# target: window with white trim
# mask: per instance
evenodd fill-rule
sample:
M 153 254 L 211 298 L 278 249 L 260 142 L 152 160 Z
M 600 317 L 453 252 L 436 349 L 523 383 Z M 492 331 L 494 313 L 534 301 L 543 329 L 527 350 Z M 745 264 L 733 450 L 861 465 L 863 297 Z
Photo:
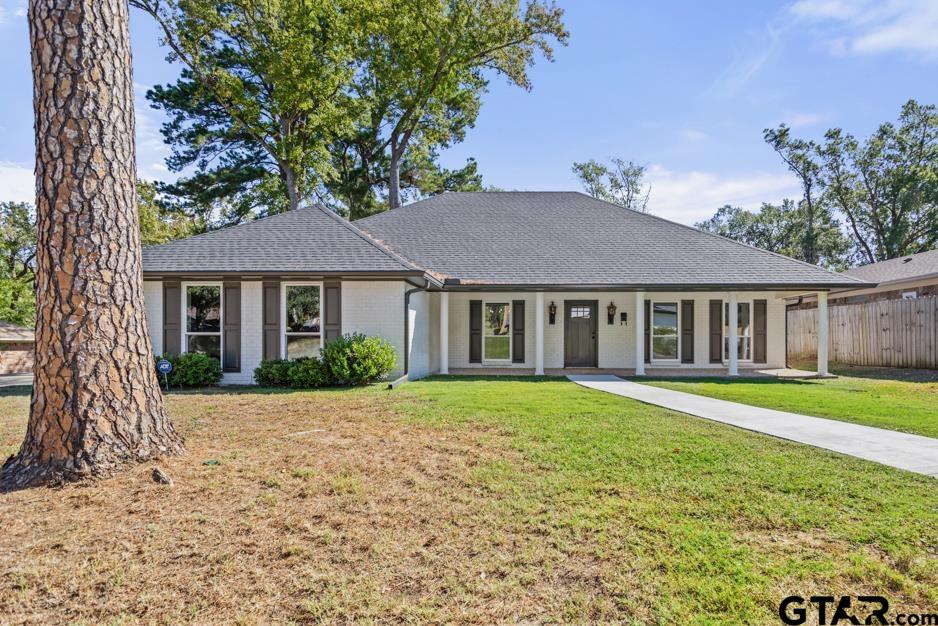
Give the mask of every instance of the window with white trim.
M 678 304 L 674 302 L 652 302 L 652 322 L 651 355 L 653 360 L 676 361 L 679 357 L 679 347 Z
M 496 302 L 484 304 L 483 345 L 483 360 L 511 362 L 511 304 L 507 302 L 500 303 Z
M 282 317 L 283 325 L 282 354 L 288 359 L 317 356 L 320 351 L 322 338 L 321 333 L 322 290 L 319 283 L 284 283 L 282 297 L 283 306 Z
M 222 348 L 222 288 L 220 284 L 186 284 L 185 289 L 184 313 L 185 327 L 185 333 L 183 348 L 184 352 L 203 353 L 221 360 Z
M 737 335 L 738 339 L 737 354 L 738 361 L 747 361 L 752 360 L 752 320 L 751 316 L 752 310 L 752 303 L 748 301 L 737 303 Z M 729 303 L 724 303 L 724 360 L 729 361 Z

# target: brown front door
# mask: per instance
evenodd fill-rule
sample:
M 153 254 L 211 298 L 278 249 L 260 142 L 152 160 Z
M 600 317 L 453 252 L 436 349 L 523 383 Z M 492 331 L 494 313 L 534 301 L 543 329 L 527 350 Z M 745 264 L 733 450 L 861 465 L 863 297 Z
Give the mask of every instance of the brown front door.
M 598 304 L 596 300 L 591 301 L 565 301 L 564 342 L 565 348 L 564 367 L 597 367 L 597 314 Z

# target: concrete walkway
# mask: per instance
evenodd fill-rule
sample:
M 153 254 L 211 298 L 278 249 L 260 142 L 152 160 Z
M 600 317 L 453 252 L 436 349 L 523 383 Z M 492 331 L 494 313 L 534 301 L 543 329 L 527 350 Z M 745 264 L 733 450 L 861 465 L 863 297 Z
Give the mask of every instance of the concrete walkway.
M 763 408 L 635 383 L 610 375 L 570 375 L 569 379 L 579 385 L 753 431 L 826 449 L 901 469 L 938 478 L 938 439 L 828 419 Z

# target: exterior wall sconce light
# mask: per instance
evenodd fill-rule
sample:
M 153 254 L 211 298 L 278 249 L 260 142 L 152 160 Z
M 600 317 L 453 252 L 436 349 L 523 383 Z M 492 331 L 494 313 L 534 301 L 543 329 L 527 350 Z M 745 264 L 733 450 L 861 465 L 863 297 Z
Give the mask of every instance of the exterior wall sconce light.
M 549 324 L 554 326 L 556 316 L 557 306 L 552 300 L 548 307 L 549 317 Z
M 616 305 L 612 301 L 607 307 L 607 321 L 608 325 L 613 325 L 615 321 L 615 317 L 617 309 Z

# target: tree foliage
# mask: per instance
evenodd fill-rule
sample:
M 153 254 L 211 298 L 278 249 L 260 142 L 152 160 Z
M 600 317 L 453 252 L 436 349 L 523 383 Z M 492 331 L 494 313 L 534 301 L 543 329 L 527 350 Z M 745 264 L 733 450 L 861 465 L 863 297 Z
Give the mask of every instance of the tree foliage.
M 32 326 L 35 314 L 34 280 L 35 276 L 36 232 L 35 212 L 29 204 L 18 202 L 0 202 L 0 320 L 24 326 Z
M 855 256 L 864 262 L 871 263 L 931 249 L 938 245 L 938 112 L 934 105 L 922 105 L 911 99 L 903 107 L 897 124 L 885 123 L 863 142 L 838 128 L 828 130 L 823 143 L 793 138 L 787 125 L 765 130 L 765 139 L 775 149 L 802 183 L 805 221 L 804 258 L 814 263 L 824 223 L 832 220 L 831 213 L 835 210 L 845 220 Z
M 481 189 L 481 180 L 472 159 L 461 169 L 449 170 L 438 165 L 439 151 L 461 140 L 475 121 L 490 75 L 498 75 L 527 90 L 531 85 L 527 70 L 538 55 L 552 59 L 551 41 L 567 41 L 560 8 L 535 0 L 461 0 L 315 0 L 237 0 L 221 3 L 204 0 L 131 0 L 160 21 L 173 54 L 187 65 L 176 84 L 154 87 L 147 98 L 171 117 L 162 132 L 174 151 L 167 162 L 173 172 L 195 167 L 195 173 L 160 189 L 190 214 L 216 214 L 221 224 L 234 223 L 254 214 L 274 213 L 315 198 L 354 218 L 398 206 L 404 200 L 443 191 Z
M 612 158 L 609 165 L 593 160 L 585 162 L 575 162 L 572 169 L 589 195 L 594 197 L 642 212 L 646 211 L 652 187 L 644 182 L 647 166 L 617 158 Z
M 828 216 L 825 221 L 819 223 L 815 217 L 811 230 L 807 226 L 806 204 L 785 199 L 780 205 L 764 203 L 758 211 L 750 211 L 728 205 L 721 207 L 712 218 L 694 225 L 699 229 L 733 239 L 758 248 L 775 252 L 810 263 L 805 257 L 805 250 L 811 248 L 817 257 L 814 263 L 833 270 L 845 269 L 850 244 L 837 223 Z M 813 239 L 810 245 L 804 240 L 809 236 Z
M 817 155 L 821 166 L 820 179 L 830 200 L 844 215 L 862 259 L 870 263 L 929 250 L 938 245 L 938 111 L 934 105 L 923 106 L 912 99 L 903 106 L 897 124 L 884 123 L 863 143 L 838 128 L 828 130 Z

